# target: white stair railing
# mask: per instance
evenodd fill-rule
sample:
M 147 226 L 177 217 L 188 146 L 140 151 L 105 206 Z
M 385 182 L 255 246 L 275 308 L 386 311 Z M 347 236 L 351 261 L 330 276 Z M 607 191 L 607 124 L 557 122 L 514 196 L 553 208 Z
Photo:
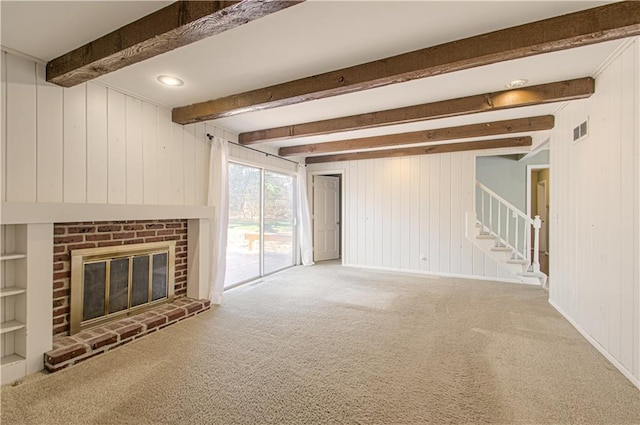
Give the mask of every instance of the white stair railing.
M 482 227 L 481 234 L 494 236 L 496 240 L 495 247 L 510 249 L 512 253 L 511 260 L 523 260 L 527 261 L 528 271 L 540 273 L 539 254 L 539 233 L 541 222 L 539 215 L 532 219 L 481 183 L 476 181 L 476 218 Z M 533 258 L 531 258 L 531 238 L 533 228 Z

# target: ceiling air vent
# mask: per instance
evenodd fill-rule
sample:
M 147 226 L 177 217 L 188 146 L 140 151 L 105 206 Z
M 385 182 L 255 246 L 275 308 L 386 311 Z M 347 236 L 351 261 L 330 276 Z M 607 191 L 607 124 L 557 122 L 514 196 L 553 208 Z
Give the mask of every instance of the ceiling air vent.
M 586 137 L 588 133 L 588 120 L 582 123 L 573 129 L 573 142 L 577 141 Z

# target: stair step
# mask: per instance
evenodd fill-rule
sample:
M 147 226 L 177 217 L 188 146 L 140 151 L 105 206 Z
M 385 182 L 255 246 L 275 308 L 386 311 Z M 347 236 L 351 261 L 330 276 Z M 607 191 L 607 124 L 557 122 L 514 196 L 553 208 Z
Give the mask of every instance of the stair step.
M 526 260 L 522 259 L 510 259 L 506 261 L 506 263 L 511 264 L 518 264 L 525 265 L 530 263 Z
M 496 239 L 496 236 L 491 234 L 480 234 L 475 237 L 478 239 Z
M 534 272 L 521 272 L 523 273 L 518 273 L 516 274 L 525 277 L 544 278 L 548 277 L 546 275 L 546 274 L 539 272 L 538 273 Z
M 510 252 L 512 251 L 512 248 L 504 246 L 493 246 L 495 247 L 491 247 L 492 252 L 493 251 Z

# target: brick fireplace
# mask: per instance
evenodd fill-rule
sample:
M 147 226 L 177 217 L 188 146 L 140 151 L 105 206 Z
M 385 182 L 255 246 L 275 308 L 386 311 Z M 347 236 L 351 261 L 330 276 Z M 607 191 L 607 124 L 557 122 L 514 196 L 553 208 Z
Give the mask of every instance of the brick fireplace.
M 54 224 L 53 280 L 53 336 L 60 336 L 69 335 L 70 327 L 70 306 L 71 250 L 166 241 L 175 241 L 175 281 L 174 291 L 176 298 L 186 295 L 187 275 L 187 219 L 170 219 L 168 220 L 147 220 L 91 222 L 58 223 Z

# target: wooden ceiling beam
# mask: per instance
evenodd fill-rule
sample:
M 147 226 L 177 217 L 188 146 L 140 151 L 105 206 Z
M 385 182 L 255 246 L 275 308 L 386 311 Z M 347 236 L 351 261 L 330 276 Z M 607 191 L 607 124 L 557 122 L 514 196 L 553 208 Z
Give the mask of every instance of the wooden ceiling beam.
M 174 109 L 173 122 L 184 124 L 230 116 L 243 113 L 295 104 L 413 80 L 536 55 L 584 46 L 611 40 L 640 35 L 640 1 L 623 1 L 467 38 L 362 64 L 309 77 Z
M 528 136 L 522 137 L 495 139 L 479 141 L 425 146 L 393 149 L 379 150 L 318 156 L 306 157 L 305 164 L 311 164 L 342 161 L 384 158 L 443 153 L 501 148 L 516 147 L 524 147 L 532 145 L 532 138 Z
M 548 115 L 483 123 L 419 131 L 336 141 L 279 148 L 278 155 L 283 156 L 292 156 L 357 150 L 422 143 L 431 143 L 450 140 L 521 133 L 526 132 L 548 130 L 554 127 L 554 115 Z
M 595 89 L 595 81 L 589 77 L 528 87 L 520 89 L 489 93 L 400 108 L 287 126 L 242 133 L 238 136 L 240 143 L 246 145 L 264 142 L 297 138 L 370 128 L 472 114 L 477 113 L 586 98 L 592 95 Z
M 67 88 L 82 83 L 127 66 L 228 30 L 297 4 L 300 0 L 244 0 L 240 1 L 178 1 L 59 57 L 49 62 L 46 67 L 46 80 Z

